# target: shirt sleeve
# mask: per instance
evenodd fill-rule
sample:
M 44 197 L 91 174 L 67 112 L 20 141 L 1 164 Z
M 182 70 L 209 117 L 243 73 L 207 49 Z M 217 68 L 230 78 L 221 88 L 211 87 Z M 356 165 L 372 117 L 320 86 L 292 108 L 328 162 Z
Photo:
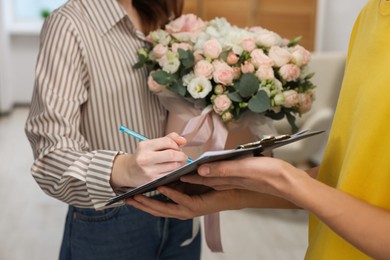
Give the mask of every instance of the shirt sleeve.
M 103 208 L 108 199 L 116 195 L 109 183 L 114 159 L 119 152 L 106 150 L 91 150 L 87 141 L 80 131 L 83 105 L 88 101 L 88 72 L 85 60 L 85 54 L 81 40 L 71 21 L 57 13 L 47 18 L 41 32 L 40 50 L 37 61 L 35 83 L 30 112 L 24 128 L 33 150 L 35 160 L 31 169 L 34 178 L 44 192 L 64 202 L 77 207 Z

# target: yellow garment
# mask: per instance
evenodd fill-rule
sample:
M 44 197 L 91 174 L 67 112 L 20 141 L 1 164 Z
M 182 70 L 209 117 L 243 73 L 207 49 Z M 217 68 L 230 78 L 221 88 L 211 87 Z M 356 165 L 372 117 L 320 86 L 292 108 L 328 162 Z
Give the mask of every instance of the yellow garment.
M 377 206 L 390 210 L 390 1 L 382 0 L 369 0 L 357 19 L 352 33 L 343 84 L 328 144 L 319 173 L 319 180 L 329 185 Z M 309 246 L 306 259 L 325 260 L 350 259 L 371 259 L 338 236 L 314 216 L 311 216 L 309 231 Z

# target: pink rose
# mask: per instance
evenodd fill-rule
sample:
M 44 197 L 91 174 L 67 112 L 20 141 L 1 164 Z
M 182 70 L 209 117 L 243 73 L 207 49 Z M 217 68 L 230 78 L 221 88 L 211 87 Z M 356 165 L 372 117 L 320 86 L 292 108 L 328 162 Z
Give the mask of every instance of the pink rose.
M 232 102 L 229 98 L 228 96 L 223 94 L 224 95 L 219 95 L 214 99 L 213 106 L 214 111 L 218 114 L 221 115 L 226 111 L 229 109 L 232 104 Z
M 235 79 L 239 79 L 240 78 L 242 74 L 241 72 L 241 68 L 239 67 L 235 67 L 231 68 L 233 69 L 233 74 L 234 74 L 233 78 Z
M 251 57 L 251 61 L 255 68 L 258 68 L 263 65 L 266 66 L 273 66 L 274 64 L 273 60 L 266 55 L 263 51 L 262 49 L 256 49 L 252 51 L 250 55 Z
M 269 66 L 263 65 L 259 67 L 255 74 L 260 81 L 265 80 L 275 79 L 274 78 L 274 71 L 272 67 L 273 66 Z
M 158 59 L 165 55 L 165 54 L 168 50 L 168 47 L 164 45 L 160 44 L 156 44 L 158 45 L 154 46 L 152 52 L 154 56 Z
M 193 14 L 185 14 L 167 24 L 165 28 L 167 32 L 171 33 L 174 37 L 180 41 L 189 41 L 200 32 L 201 29 L 205 27 L 205 22 Z
M 233 69 L 229 65 L 224 62 L 218 61 L 214 61 L 216 62 L 213 62 L 214 69 L 213 78 L 216 83 L 219 83 L 225 85 L 232 83 L 234 78 L 234 73 Z
M 268 55 L 274 62 L 277 67 L 280 67 L 286 64 L 291 60 L 292 56 L 290 52 L 287 49 L 276 46 L 272 46 L 269 51 Z
M 284 101 L 283 106 L 287 108 L 290 108 L 295 106 L 298 105 L 299 101 L 299 97 L 298 93 L 294 90 L 288 90 L 283 92 L 284 97 Z
M 252 51 L 257 47 L 254 39 L 252 38 L 246 38 L 242 41 L 241 45 L 245 51 L 251 52 Z
M 310 61 L 311 57 L 311 56 L 310 52 L 306 50 L 306 49 L 299 45 L 296 45 L 292 50 L 292 62 L 296 64 L 297 66 L 301 66 L 305 65 Z
M 255 70 L 255 68 L 253 64 L 247 61 L 246 61 L 242 64 L 241 65 L 241 70 L 243 74 L 249 73 L 253 73 Z
M 190 32 L 195 32 L 203 28 L 205 25 L 204 21 L 195 15 L 193 14 L 185 14 L 167 24 L 165 28 L 169 33 Z
M 237 63 L 239 59 L 239 57 L 233 52 L 229 52 L 228 56 L 227 57 L 227 62 L 229 65 L 233 65 Z
M 152 74 L 153 72 L 149 74 L 147 83 L 150 90 L 155 93 L 158 93 L 164 90 L 162 89 L 165 89 L 165 86 L 159 84 L 153 79 Z
M 205 60 L 201 60 L 195 65 L 194 70 L 195 76 L 200 77 L 204 77 L 208 79 L 211 79 L 213 75 L 214 68 L 212 64 L 209 62 Z
M 218 58 L 222 51 L 222 47 L 220 43 L 216 39 L 213 39 L 206 41 L 203 47 L 203 54 L 207 57 L 213 59 L 214 59 Z
M 281 44 L 282 40 L 280 36 L 274 32 L 264 29 L 261 32 L 256 35 L 255 41 L 257 45 L 266 47 L 267 48 Z
M 290 41 L 289 39 L 285 38 L 283 38 L 281 44 L 281 46 L 288 46 L 288 45 Z
M 199 62 L 199 61 L 204 59 L 204 58 L 201 51 L 199 50 L 195 50 L 193 54 L 194 55 L 195 63 Z
M 284 80 L 289 81 L 294 81 L 298 79 L 300 75 L 300 69 L 297 65 L 293 64 L 285 64 L 287 65 L 283 65 L 279 70 L 279 73 Z
M 314 100 L 314 93 L 311 91 L 306 91 L 308 92 L 299 94 L 299 112 L 302 114 L 307 112 L 311 109 L 312 105 L 312 103 Z
M 186 51 L 188 50 L 192 50 L 192 46 L 190 44 L 186 43 L 175 43 L 173 44 L 172 45 L 172 52 L 174 53 L 178 53 L 178 49 L 182 49 Z

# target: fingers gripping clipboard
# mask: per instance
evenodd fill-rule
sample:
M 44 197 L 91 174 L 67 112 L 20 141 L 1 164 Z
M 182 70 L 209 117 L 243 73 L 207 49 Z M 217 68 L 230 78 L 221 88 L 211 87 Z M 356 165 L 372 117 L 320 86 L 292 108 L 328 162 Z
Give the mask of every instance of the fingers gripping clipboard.
M 276 148 L 282 146 L 298 141 L 305 138 L 323 133 L 325 131 L 309 131 L 305 130 L 291 135 L 285 135 L 267 136 L 258 141 L 241 145 L 233 149 L 228 150 L 210 151 L 204 153 L 198 158 L 190 163 L 186 164 L 171 172 L 159 178 L 132 189 L 120 195 L 111 198 L 106 205 L 109 205 L 134 196 L 138 194 L 141 194 L 153 191 L 158 187 L 172 183 L 180 179 L 181 176 L 195 172 L 201 164 L 224 160 L 231 160 L 245 156 L 259 156 Z

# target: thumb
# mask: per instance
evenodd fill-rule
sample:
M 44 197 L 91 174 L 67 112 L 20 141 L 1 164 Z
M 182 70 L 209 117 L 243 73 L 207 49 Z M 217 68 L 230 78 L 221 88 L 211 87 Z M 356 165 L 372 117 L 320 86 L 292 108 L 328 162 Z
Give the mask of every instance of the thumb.
M 176 144 L 180 147 L 186 144 L 187 142 L 187 140 L 185 138 L 174 132 L 173 132 L 166 135 L 176 142 Z
M 206 177 L 234 177 L 234 172 L 236 172 L 234 169 L 235 165 L 233 164 L 229 161 L 225 161 L 221 162 L 213 163 L 201 165 L 198 169 L 198 170 L 199 175 Z

